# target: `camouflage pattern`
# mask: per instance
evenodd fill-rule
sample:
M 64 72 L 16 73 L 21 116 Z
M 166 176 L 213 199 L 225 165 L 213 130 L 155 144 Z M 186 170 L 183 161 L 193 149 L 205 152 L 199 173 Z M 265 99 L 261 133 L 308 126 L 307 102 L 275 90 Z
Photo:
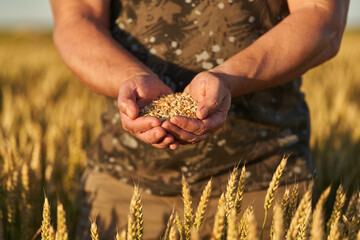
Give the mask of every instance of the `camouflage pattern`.
M 107 171 L 121 181 L 131 184 L 138 183 L 146 192 L 159 195 L 175 195 L 181 193 L 181 174 L 185 175 L 191 184 L 195 194 L 199 192 L 204 183 L 212 176 L 215 181 L 215 193 L 220 193 L 227 179 L 229 171 L 236 165 L 246 164 L 246 190 L 251 191 L 267 188 L 273 173 L 284 154 L 291 154 L 285 174 L 284 182 L 289 183 L 311 178 L 309 142 L 310 129 L 308 109 L 300 90 L 301 82 L 300 78 L 281 86 L 233 98 L 227 121 L 224 127 L 205 140 L 197 144 L 181 146 L 177 151 L 157 149 L 138 140 L 122 129 L 116 101 L 109 98 L 109 107 L 102 117 L 104 128 L 90 154 L 89 167 L 102 171 Z M 112 2 L 112 34 L 118 42 L 155 72 L 169 86 L 176 92 L 181 92 L 196 74 L 214 67 L 249 45 L 288 15 L 286 0 L 175 0 L 125 0 Z

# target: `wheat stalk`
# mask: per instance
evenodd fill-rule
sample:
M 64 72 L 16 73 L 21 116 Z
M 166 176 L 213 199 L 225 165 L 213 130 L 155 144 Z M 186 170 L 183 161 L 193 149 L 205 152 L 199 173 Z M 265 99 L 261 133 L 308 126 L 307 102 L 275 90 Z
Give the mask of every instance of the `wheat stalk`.
M 212 181 L 212 179 L 210 179 L 204 189 L 202 193 L 198 207 L 195 215 L 195 219 L 194 223 L 196 230 L 200 230 L 199 229 L 203 222 L 205 211 L 207 207 L 210 197 L 211 193 Z
M 261 231 L 261 234 L 260 239 L 262 239 L 263 233 L 267 219 L 268 211 L 272 205 L 273 199 L 274 201 L 274 196 L 275 192 L 278 187 L 280 178 L 282 175 L 284 170 L 287 163 L 287 159 L 289 158 L 283 157 L 274 174 L 273 175 L 272 180 L 269 185 L 265 199 L 264 206 L 265 211 L 265 215 Z
M 243 195 L 245 183 L 246 172 L 245 165 L 244 165 L 241 171 L 240 178 L 239 176 L 239 181 L 237 191 L 235 203 L 235 205 L 237 213 L 238 215 L 241 211 L 241 207 L 243 198 Z
M 184 175 L 182 177 L 182 194 L 184 206 L 184 238 L 187 239 L 185 240 L 190 239 L 190 234 L 191 228 L 194 222 L 194 217 L 192 204 L 192 200 L 190 192 L 190 188 L 188 184 Z
M 211 239 L 214 240 L 221 240 L 224 233 L 225 219 L 225 199 L 224 192 L 219 199 L 218 204 L 217 211 L 215 215 L 214 225 L 213 226 L 213 231 Z
M 43 207 L 43 217 L 41 229 L 41 239 L 44 240 L 50 240 L 50 206 L 47 198 L 45 195 L 45 199 Z
M 325 234 L 324 231 L 324 219 L 323 208 L 326 200 L 330 192 L 330 187 L 328 187 L 321 195 L 316 205 L 313 215 L 313 219 L 311 229 L 311 238 L 309 239 L 314 240 L 323 239 Z

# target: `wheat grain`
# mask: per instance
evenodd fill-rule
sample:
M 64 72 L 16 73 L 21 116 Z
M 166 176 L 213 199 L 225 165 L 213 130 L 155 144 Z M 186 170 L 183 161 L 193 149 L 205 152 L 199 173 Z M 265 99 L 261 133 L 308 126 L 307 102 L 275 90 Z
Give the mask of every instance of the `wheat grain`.
M 174 94 L 170 94 L 165 96 L 161 96 L 157 99 L 152 102 L 141 109 L 140 110 L 140 116 L 153 116 L 157 117 L 163 121 L 169 119 L 173 116 L 177 115 L 184 116 L 192 118 L 196 118 L 196 113 L 198 104 L 196 100 L 195 100 L 187 93 L 176 93 Z
M 210 198 L 211 192 L 212 183 L 212 179 L 210 179 L 204 189 L 200 198 L 200 201 L 196 211 L 194 223 L 196 230 L 199 230 L 200 226 L 202 225 L 206 209 Z

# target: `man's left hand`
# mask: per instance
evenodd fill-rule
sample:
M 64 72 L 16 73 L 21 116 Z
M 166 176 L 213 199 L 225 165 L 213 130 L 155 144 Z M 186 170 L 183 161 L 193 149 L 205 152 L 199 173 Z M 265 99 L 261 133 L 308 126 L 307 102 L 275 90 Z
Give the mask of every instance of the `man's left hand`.
M 180 116 L 174 116 L 169 120 L 164 122 L 162 126 L 168 132 L 181 144 L 192 144 L 203 140 L 208 137 L 208 135 L 214 132 L 223 126 L 226 120 L 231 101 L 231 95 L 228 83 L 221 73 L 206 71 L 198 74 L 185 89 L 184 91 L 189 93 L 193 98 L 197 100 L 199 104 L 197 110 L 196 115 L 198 119 L 189 118 Z

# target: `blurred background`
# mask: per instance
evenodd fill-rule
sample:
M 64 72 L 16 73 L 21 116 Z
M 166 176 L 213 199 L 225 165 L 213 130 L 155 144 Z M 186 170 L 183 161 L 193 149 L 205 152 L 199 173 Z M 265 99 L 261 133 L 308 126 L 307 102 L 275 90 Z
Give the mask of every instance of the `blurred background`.
M 42 206 L 45 192 L 50 201 L 52 213 L 56 213 L 56 206 L 61 203 L 65 206 L 67 223 L 71 237 L 74 232 L 81 203 L 80 183 L 81 175 L 86 163 L 86 150 L 96 138 L 101 129 L 100 115 L 106 107 L 106 101 L 104 97 L 94 94 L 80 84 L 62 62 L 52 42 L 52 17 L 48 0 L 0 0 L 0 224 L 0 239 L 22 239 L 39 238 Z M 349 194 L 360 186 L 360 4 L 359 0 L 351 0 L 348 23 L 339 54 L 333 59 L 310 71 L 304 75 L 303 89 L 311 111 L 312 131 L 311 143 L 313 159 L 317 168 L 316 186 L 321 190 L 330 185 L 336 186 L 341 183 Z

